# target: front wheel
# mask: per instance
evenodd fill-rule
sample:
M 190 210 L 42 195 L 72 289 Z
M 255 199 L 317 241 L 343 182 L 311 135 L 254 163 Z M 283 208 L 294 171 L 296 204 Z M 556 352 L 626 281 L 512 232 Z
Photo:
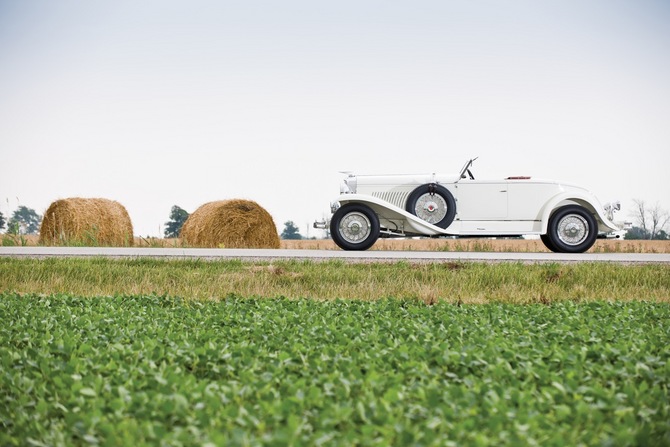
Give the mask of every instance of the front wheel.
M 338 209 L 334 214 L 330 226 L 331 235 L 333 240 L 338 246 L 344 250 L 365 250 L 369 248 L 379 239 L 380 229 L 379 219 L 374 211 L 366 205 L 358 204 L 347 204 Z
M 589 211 L 583 207 L 576 205 L 569 205 L 560 208 L 553 213 L 549 221 L 547 234 L 542 239 L 546 246 L 551 250 L 555 252 L 570 253 L 581 253 L 587 251 L 595 242 L 598 232 L 598 228 L 597 221 Z

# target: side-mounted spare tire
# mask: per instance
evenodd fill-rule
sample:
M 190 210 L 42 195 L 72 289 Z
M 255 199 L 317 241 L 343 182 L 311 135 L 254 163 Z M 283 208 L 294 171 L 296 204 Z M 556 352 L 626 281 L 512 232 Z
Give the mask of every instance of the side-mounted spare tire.
M 380 233 L 380 226 L 379 219 L 375 212 L 369 207 L 363 204 L 351 203 L 340 207 L 334 214 L 331 220 L 330 226 L 331 236 L 336 245 L 345 250 L 365 250 L 371 247 L 378 240 Z
M 587 209 L 578 205 L 568 205 L 557 209 L 550 217 L 546 235 L 542 235 L 542 240 L 547 248 L 554 252 L 567 253 L 581 253 L 587 251 L 595 243 L 598 233 L 598 224 L 592 213 Z
M 447 228 L 454 220 L 456 213 L 456 202 L 451 192 L 441 185 L 435 184 L 424 184 L 415 189 L 410 195 L 406 203 L 406 210 L 412 214 L 427 222 L 443 229 Z

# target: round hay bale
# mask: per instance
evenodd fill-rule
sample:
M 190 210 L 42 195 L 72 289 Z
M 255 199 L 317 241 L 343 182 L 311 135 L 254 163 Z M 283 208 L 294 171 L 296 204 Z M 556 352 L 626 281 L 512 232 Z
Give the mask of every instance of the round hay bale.
M 132 246 L 134 242 L 132 223 L 125 207 L 116 201 L 98 198 L 69 198 L 58 200 L 52 203 L 44 215 L 40 230 L 39 243 L 45 245 L 76 245 L 99 246 Z
M 235 199 L 211 202 L 202 205 L 188 217 L 181 230 L 180 236 L 186 245 L 195 247 L 212 248 L 280 248 L 280 242 L 276 227 L 272 217 L 267 211 L 254 201 Z

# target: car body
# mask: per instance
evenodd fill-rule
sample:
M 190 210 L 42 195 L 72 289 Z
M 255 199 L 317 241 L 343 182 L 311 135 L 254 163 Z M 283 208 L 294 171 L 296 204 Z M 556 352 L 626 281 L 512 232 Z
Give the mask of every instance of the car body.
M 598 237 L 620 229 L 612 222 L 612 206 L 607 213 L 596 197 L 585 188 L 550 180 L 543 180 L 525 176 L 488 180 L 475 179 L 471 169 L 476 158 L 468 160 L 457 175 L 420 174 L 416 175 L 356 175 L 349 173 L 341 185 L 340 194 L 331 205 L 333 215 L 329 223 L 314 224 L 318 228 L 330 228 L 331 236 L 338 246 L 346 250 L 364 250 L 372 246 L 379 237 L 447 236 L 464 237 L 508 237 L 528 235 L 538 235 L 549 249 L 555 252 L 579 253 L 588 250 Z

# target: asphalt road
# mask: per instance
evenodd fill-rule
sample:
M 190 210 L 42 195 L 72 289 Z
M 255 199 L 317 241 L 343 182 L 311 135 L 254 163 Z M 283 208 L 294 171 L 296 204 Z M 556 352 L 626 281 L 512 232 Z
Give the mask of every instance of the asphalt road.
M 670 254 L 642 253 L 594 253 L 572 254 L 544 253 L 474 252 L 398 251 L 381 251 L 373 250 L 358 252 L 335 250 L 210 249 L 164 248 L 120 248 L 98 247 L 0 247 L 0 257 L 22 257 L 37 258 L 60 257 L 81 257 L 142 258 L 221 260 L 219 259 L 255 261 L 294 260 L 311 260 L 315 261 L 338 260 L 349 262 L 445 262 L 464 261 L 489 262 L 557 263 L 594 262 L 608 262 L 628 264 L 670 263 Z

